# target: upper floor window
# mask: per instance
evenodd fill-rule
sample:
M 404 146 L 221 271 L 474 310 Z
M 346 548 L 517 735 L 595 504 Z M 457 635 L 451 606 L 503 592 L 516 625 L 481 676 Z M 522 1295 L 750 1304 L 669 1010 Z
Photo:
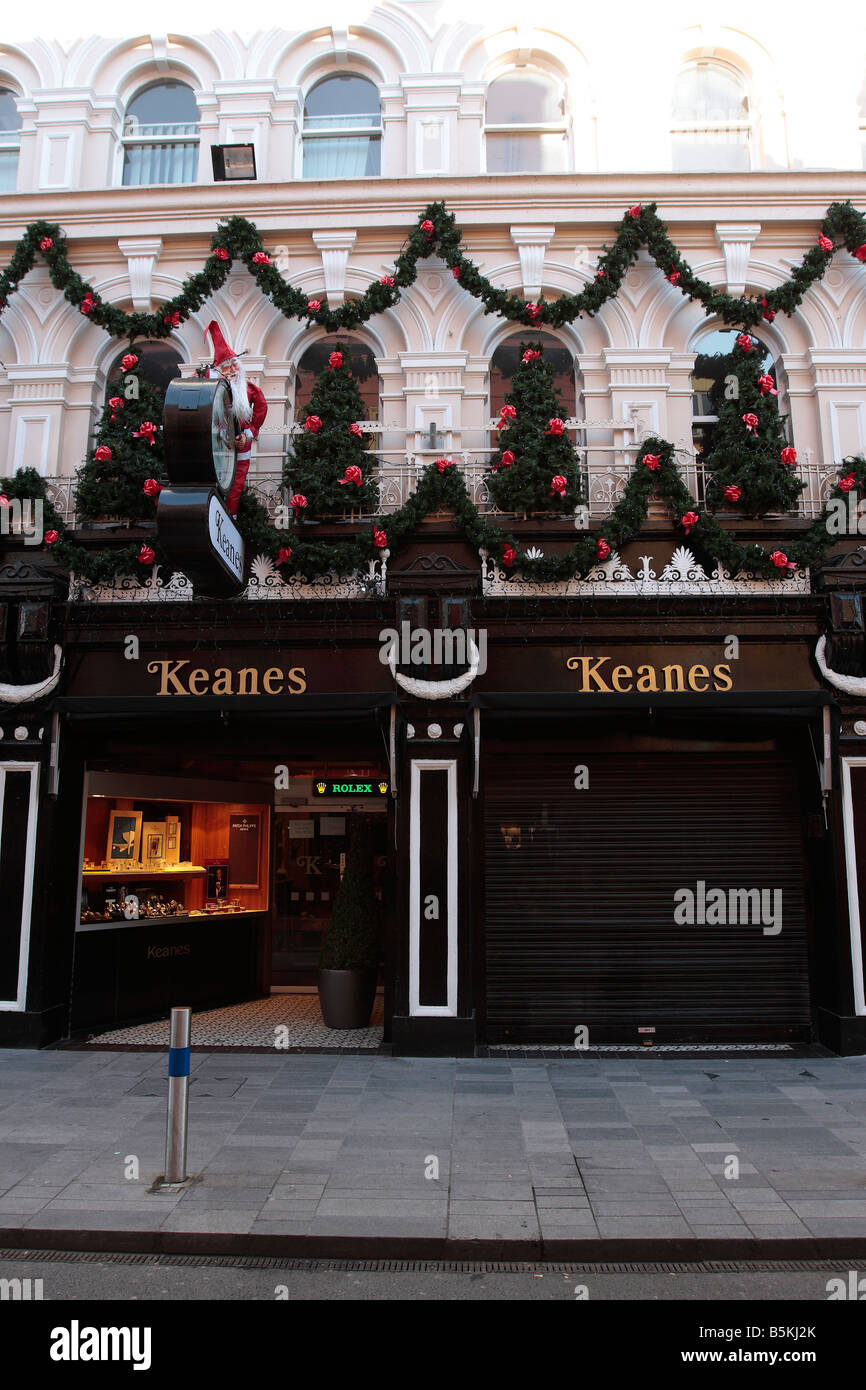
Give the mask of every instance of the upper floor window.
M 310 345 L 301 357 L 297 367 L 295 398 L 295 421 L 299 422 L 306 418 L 316 379 L 328 370 L 328 360 L 331 353 L 337 350 L 343 352 L 344 363 L 352 373 L 363 403 L 365 420 L 375 421 L 379 419 L 380 381 L 376 360 L 370 348 L 362 342 L 334 337 L 326 337 Z
M 181 355 L 171 344 L 161 340 L 144 340 L 124 347 L 114 359 L 107 375 L 105 394 L 106 401 L 114 395 L 123 396 L 128 384 L 128 378 L 133 374 L 123 370 L 122 359 L 128 352 L 138 355 L 139 361 L 134 370 L 134 374 L 149 382 L 163 398 L 170 381 L 180 376 Z
M 199 113 L 193 90 L 183 82 L 167 80 L 150 85 L 138 92 L 128 106 L 123 129 L 124 159 L 122 181 L 124 185 L 174 184 L 195 182 L 197 178 L 199 141 Z
M 341 73 L 325 77 L 310 90 L 305 101 L 303 132 L 303 177 L 320 179 L 340 177 L 376 176 L 381 173 L 381 108 L 378 91 L 374 83 L 361 76 Z
M 488 173 L 540 172 L 564 172 L 568 166 L 566 109 L 561 84 L 547 74 L 538 70 L 527 69 L 509 73 L 494 80 L 488 88 L 485 114 L 486 168 Z
M 4 88 L 0 88 L 0 191 L 15 191 L 17 184 L 17 174 L 20 144 L 20 134 L 21 120 L 13 92 Z
M 731 356 L 738 333 L 737 329 L 714 329 L 701 336 L 695 346 L 696 357 L 692 375 L 692 430 L 693 446 L 697 455 L 704 456 L 711 450 L 718 417 L 718 405 L 724 398 L 726 379 L 733 372 Z M 778 401 L 780 413 L 784 414 L 784 386 L 783 375 L 769 348 L 759 339 L 755 339 L 762 354 L 759 364 L 762 372 L 772 377 L 779 394 Z
M 495 349 L 490 363 L 490 419 L 499 416 L 507 394 L 511 389 L 514 376 L 521 364 L 522 348 L 531 344 L 540 343 L 544 361 L 552 364 L 554 368 L 553 386 L 561 398 L 566 416 L 580 417 L 579 390 L 572 353 L 557 339 L 549 334 L 525 328 L 521 333 L 510 336 Z
M 675 171 L 741 171 L 750 169 L 752 124 L 748 94 L 742 77 L 732 69 L 704 62 L 693 64 L 680 74 L 674 90 L 671 131 L 672 141 L 672 166 Z

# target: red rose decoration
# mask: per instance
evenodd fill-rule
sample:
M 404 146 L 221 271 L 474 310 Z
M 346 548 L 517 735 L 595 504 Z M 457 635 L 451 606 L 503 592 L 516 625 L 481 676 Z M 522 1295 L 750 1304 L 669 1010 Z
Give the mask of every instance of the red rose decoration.
M 0 494 L 0 507 L 7 509 L 11 506 L 10 502 L 8 498 L 5 494 Z
M 298 513 L 307 507 L 308 503 L 306 497 L 302 494 L 297 493 L 292 496 L 290 500 L 290 506 L 294 509 L 297 518 Z
M 333 369 L 341 368 L 343 364 L 343 354 L 339 351 L 333 351 L 329 357 L 329 367 Z
M 544 434 L 558 437 L 562 435 L 564 431 L 564 423 L 562 419 L 555 417 L 549 421 L 549 427 Z
M 353 484 L 360 488 L 362 481 L 362 475 L 360 467 L 356 465 L 350 465 L 346 467 L 344 478 L 340 481 L 340 485 Z
M 253 256 L 251 261 L 255 264 L 265 264 L 269 265 L 273 264 L 271 258 L 263 251 L 258 251 Z
M 454 460 L 449 458 L 440 458 L 435 461 L 435 465 L 441 476 L 448 469 L 455 466 Z
M 766 321 L 771 322 L 773 321 L 776 315 L 776 311 L 770 309 L 767 299 L 764 297 L 761 301 L 763 311 L 762 316 Z
M 526 303 L 526 312 L 534 323 L 538 319 L 540 312 L 540 306 L 534 302 Z
M 528 349 L 522 354 L 522 362 L 525 364 L 537 359 L 540 358 L 541 354 L 538 350 Z
M 380 283 L 389 287 L 394 287 L 396 282 L 395 281 L 395 277 L 388 275 L 380 277 Z
M 59 540 L 59 532 L 53 528 L 44 533 L 44 541 L 47 546 L 52 546 Z
M 143 421 L 138 431 L 133 432 L 133 438 L 147 438 L 152 448 L 155 443 L 155 438 L 157 431 L 157 425 L 150 421 Z
M 352 436 L 363 438 L 363 428 L 356 422 L 352 422 L 349 426 L 349 431 Z
M 601 269 L 596 272 L 596 280 L 600 280 L 606 277 L 606 270 Z
M 505 567 L 510 568 L 513 564 L 516 557 L 516 551 L 510 545 L 506 545 L 503 550 L 503 563 Z
M 322 429 L 323 425 L 322 419 L 316 415 L 308 415 L 304 422 L 303 428 L 308 431 L 313 433 L 317 433 Z
M 138 562 L 145 565 L 153 565 L 155 558 L 155 551 L 149 546 L 143 544 L 137 558 Z
M 753 412 L 748 412 L 741 416 L 747 430 L 755 434 L 757 434 L 758 418 Z
M 307 306 L 307 310 L 309 314 L 314 314 L 320 311 L 321 307 L 321 301 L 317 299 L 309 299 Z
M 673 270 L 666 278 L 674 285 L 676 285 L 682 277 L 682 273 L 677 270 Z
M 156 479 L 152 478 L 147 478 L 143 485 L 143 492 L 149 497 L 157 497 L 162 490 L 162 487 Z
M 283 547 L 279 550 L 276 563 L 281 564 L 287 563 L 290 559 L 292 555 L 292 549 L 288 547 Z
M 652 454 L 647 454 L 643 456 L 642 461 L 650 471 L 657 471 L 661 465 L 660 456 Z
M 551 481 L 550 496 L 557 495 L 564 499 L 567 486 L 567 479 L 561 475 L 555 475 Z
M 782 449 L 780 455 L 780 460 L 783 465 L 794 465 L 797 460 L 797 454 L 794 448 L 789 446 Z
M 516 408 L 512 405 L 504 405 L 501 409 L 499 421 L 497 423 L 496 428 L 500 430 L 506 427 L 509 422 L 516 419 Z
M 822 234 L 818 239 L 818 245 L 823 251 L 829 253 L 834 249 L 834 242 L 828 237 Z
M 639 218 L 642 213 L 642 205 L 636 204 L 628 209 L 628 215 L 633 218 Z
M 731 484 L 724 488 L 724 495 L 727 500 L 732 503 L 738 502 L 742 495 L 742 491 L 740 487 L 734 484 Z
M 743 352 L 749 352 L 755 350 L 756 344 L 749 335 L 744 333 L 739 335 L 736 340 L 736 344 Z
M 692 511 L 689 511 L 680 518 L 680 523 L 683 527 L 686 535 L 690 533 L 691 529 L 696 525 L 699 519 L 698 515 Z
M 180 326 L 181 320 L 181 316 L 179 311 L 172 312 L 174 313 L 164 315 L 163 322 L 172 326 L 176 327 Z
M 228 261 L 229 257 L 229 253 L 227 249 L 223 247 L 218 247 L 214 249 L 214 255 L 223 262 Z
M 116 421 L 116 412 L 125 408 L 124 399 L 118 396 L 115 396 L 109 399 L 108 404 L 112 411 L 110 419 L 112 423 Z
M 121 359 L 121 365 L 124 371 L 130 371 L 138 364 L 139 358 L 135 353 L 128 353 Z
M 866 262 L 866 242 L 853 251 L 853 255 L 862 262 Z
M 377 528 L 374 528 L 373 535 L 373 542 L 376 547 L 384 549 L 387 545 L 387 536 L 385 532 Z
M 420 229 L 427 235 L 428 239 L 433 235 L 434 229 L 434 223 L 429 219 L 424 219 L 420 225 Z
M 845 478 L 840 479 L 838 486 L 842 492 L 847 493 L 851 491 L 855 484 L 855 478 L 853 473 L 849 473 Z
M 515 456 L 512 450 L 504 450 L 500 462 L 500 466 L 506 468 L 512 466 L 515 461 Z
M 40 240 L 40 251 L 46 252 L 52 248 L 54 244 L 53 239 L 49 237 L 45 237 Z
M 457 266 L 451 268 L 452 275 L 455 279 L 459 280 L 461 272 L 461 267 Z
M 611 548 L 608 542 L 602 538 L 598 538 L 596 548 L 596 559 L 603 561 L 608 559 L 611 553 Z
M 757 383 L 763 397 L 766 394 L 778 395 L 772 376 L 765 374 L 759 377 Z
M 99 445 L 94 452 L 94 459 L 98 462 L 107 462 L 113 457 L 111 448 L 105 445 Z
M 787 555 L 783 552 L 777 550 L 771 553 L 769 557 L 772 563 L 779 569 L 788 569 L 792 570 L 796 569 L 796 564 L 789 561 Z
M 92 296 L 88 293 L 85 297 L 80 305 L 80 312 L 88 316 L 95 306 L 96 302 Z

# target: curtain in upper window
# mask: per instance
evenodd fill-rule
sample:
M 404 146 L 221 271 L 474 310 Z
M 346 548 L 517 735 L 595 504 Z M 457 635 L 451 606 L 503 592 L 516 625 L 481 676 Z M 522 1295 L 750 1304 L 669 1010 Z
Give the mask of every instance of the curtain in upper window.
M 377 176 L 381 171 L 381 107 L 377 87 L 368 79 L 352 74 L 333 74 L 321 80 L 308 93 L 304 109 L 303 140 L 303 177 L 314 179 L 346 177 Z
M 176 81 L 165 81 L 152 84 L 139 92 L 129 104 L 124 122 L 123 141 L 124 145 L 123 184 L 127 186 L 192 183 L 197 181 L 199 149 L 199 114 L 194 93 L 186 84 Z
M 0 87 L 0 191 L 15 191 L 17 186 L 17 176 L 20 146 L 20 133 L 21 121 L 13 91 Z
M 485 116 L 486 167 L 488 173 L 561 172 L 568 168 L 567 130 L 565 106 L 560 82 L 540 70 L 527 70 L 507 74 L 494 80 L 488 89 Z
M 711 63 L 698 63 L 690 66 L 680 74 L 674 89 L 671 130 L 673 170 L 685 172 L 711 171 L 717 172 L 750 170 L 752 163 L 752 120 L 748 94 L 742 77 L 733 71 Z

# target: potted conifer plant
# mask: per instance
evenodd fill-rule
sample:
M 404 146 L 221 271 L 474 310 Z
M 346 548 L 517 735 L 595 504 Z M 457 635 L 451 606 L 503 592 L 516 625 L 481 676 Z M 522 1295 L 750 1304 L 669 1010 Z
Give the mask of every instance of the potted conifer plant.
M 372 837 L 367 819 L 359 819 L 354 823 L 343 877 L 334 903 L 333 912 L 320 953 L 318 990 L 323 1019 L 327 1027 L 339 1029 L 363 1028 L 369 1024 L 375 996 L 379 956 L 375 894 L 373 882 Z

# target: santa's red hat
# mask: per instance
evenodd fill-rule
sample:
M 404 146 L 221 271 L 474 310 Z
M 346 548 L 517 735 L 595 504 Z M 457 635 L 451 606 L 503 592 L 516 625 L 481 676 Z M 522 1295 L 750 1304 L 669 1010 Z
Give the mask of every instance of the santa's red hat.
M 240 355 L 232 350 L 227 343 L 217 322 L 213 319 L 208 325 L 205 331 L 205 342 L 209 334 L 213 344 L 214 355 L 213 366 L 218 367 L 227 361 L 233 360 Z

